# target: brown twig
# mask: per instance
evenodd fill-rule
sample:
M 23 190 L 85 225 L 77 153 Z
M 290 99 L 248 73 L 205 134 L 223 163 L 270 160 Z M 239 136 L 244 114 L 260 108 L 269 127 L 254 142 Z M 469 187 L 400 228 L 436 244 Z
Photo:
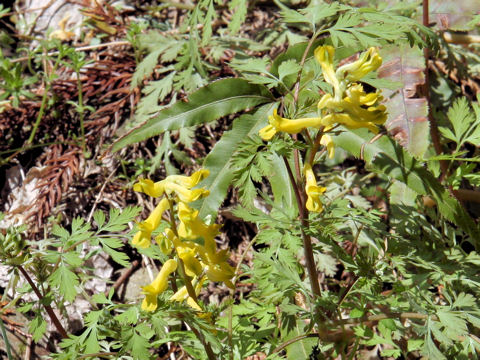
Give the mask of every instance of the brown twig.
M 428 67 L 430 51 L 428 47 L 424 47 L 425 69 L 425 97 L 427 101 L 428 107 L 428 117 L 430 125 L 430 133 L 432 141 L 435 151 L 437 155 L 442 155 L 442 149 L 438 127 L 436 119 L 433 115 L 432 110 L 430 99 L 429 78 L 429 65 Z M 427 27 L 429 26 L 429 0 L 423 0 L 423 25 Z M 440 160 L 440 165 L 442 172 L 442 178 L 446 177 L 448 170 L 448 163 L 444 160 Z
M 315 261 L 313 255 L 313 249 L 311 239 L 309 235 L 305 233 L 305 230 L 308 226 L 308 212 L 305 206 L 304 198 L 297 185 L 293 174 L 288 161 L 285 156 L 283 158 L 288 174 L 292 187 L 293 185 L 296 200 L 299 211 L 301 223 L 301 232 L 303 244 L 305 258 L 307 266 L 307 270 L 312 290 L 315 297 L 321 296 L 321 292 L 318 280 L 318 274 L 316 268 Z
M 140 261 L 138 260 L 134 260 L 131 265 L 115 282 L 112 287 L 116 292 L 119 288 L 128 278 L 139 266 L 140 265 Z M 106 290 L 104 295 L 108 296 L 110 290 Z
M 68 334 L 61 323 L 50 305 L 44 304 L 44 308 L 55 326 L 57 330 L 63 338 L 67 338 Z M 21 265 L 17 265 L 17 267 L 22 274 L 30 285 L 33 290 L 39 299 L 40 303 L 44 296 L 42 295 L 30 276 L 26 271 Z
M 78 52 L 81 51 L 85 51 L 98 49 L 113 46 L 131 45 L 132 44 L 128 41 L 112 41 L 114 42 L 102 43 L 102 44 L 83 46 L 74 48 L 74 50 Z M 26 61 L 30 59 L 32 57 L 28 56 L 24 56 L 26 57 L 22 57 L 15 59 L 11 60 L 11 63 L 14 63 Z M 57 55 L 60 53 L 58 51 L 54 51 L 46 54 L 47 58 L 52 56 Z

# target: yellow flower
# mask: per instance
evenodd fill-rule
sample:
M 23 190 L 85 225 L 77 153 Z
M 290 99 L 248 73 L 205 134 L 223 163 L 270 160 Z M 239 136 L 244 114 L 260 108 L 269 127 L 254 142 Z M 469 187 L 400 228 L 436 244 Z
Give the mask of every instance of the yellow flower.
M 155 184 L 152 180 L 148 179 L 139 179 L 138 183 L 134 184 L 133 189 L 134 191 L 141 192 L 153 197 L 158 197 L 162 196 L 165 190 L 164 183 L 164 181 L 155 182 Z
M 190 176 L 176 175 L 172 175 L 159 182 L 154 182 L 148 179 L 141 179 L 133 187 L 134 191 L 142 192 L 153 197 L 159 197 L 166 193 L 169 195 L 174 194 L 178 197 L 180 201 L 188 203 L 197 200 L 202 197 L 208 196 L 209 191 L 204 189 L 191 189 L 195 186 L 202 180 L 209 175 L 209 171 L 205 169 L 201 169 Z
M 304 171 L 306 180 L 306 188 L 307 198 L 306 207 L 309 211 L 313 212 L 317 212 L 319 213 L 323 210 L 323 206 L 320 200 L 320 196 L 326 191 L 326 188 L 317 186 L 317 182 L 311 166 L 308 162 L 304 167 Z
M 169 203 L 167 199 L 162 199 L 158 205 L 156 206 L 154 210 L 144 222 L 138 224 L 139 231 L 135 235 L 132 241 L 132 244 L 140 248 L 148 248 L 151 243 L 151 233 L 160 225 L 162 215 L 169 208 Z
M 378 53 L 378 49 L 371 47 L 368 51 L 364 52 L 359 58 L 358 60 L 352 63 L 343 65 L 337 69 L 336 74 L 338 78 L 345 79 L 352 82 L 358 81 L 370 72 L 377 70 L 382 64 L 382 59 Z
M 275 135 L 277 131 L 271 124 L 268 125 L 260 130 L 259 132 L 259 136 L 263 139 L 268 141 L 269 140 Z M 276 113 L 276 110 L 273 111 Z
M 378 103 L 383 99 L 379 92 L 371 93 L 366 94 L 361 84 L 355 84 L 347 88 L 345 97 L 339 101 L 335 100 L 330 94 L 325 94 L 319 102 L 317 107 L 321 110 L 326 109 L 331 112 L 322 118 L 323 125 L 328 127 L 338 123 L 344 125 L 350 129 L 354 129 L 364 127 L 377 134 L 379 128 L 375 125 L 383 124 L 386 120 L 386 107 Z
M 159 294 L 165 291 L 168 285 L 168 278 L 170 274 L 176 270 L 177 266 L 177 262 L 173 259 L 169 259 L 163 264 L 162 268 L 154 281 L 150 284 L 146 286 L 142 287 L 143 292 L 146 296 L 141 305 L 142 310 L 149 311 L 154 311 L 157 307 L 157 298 Z
M 176 175 L 172 175 L 166 178 L 170 181 L 180 185 L 189 189 L 193 188 L 195 186 L 201 181 L 207 177 L 209 176 L 209 170 L 205 169 L 200 169 L 192 174 L 191 176 Z
M 202 311 L 202 309 L 194 299 L 189 296 L 186 286 L 184 286 L 178 290 L 170 299 L 170 301 L 173 301 L 182 302 L 186 300 L 188 305 L 194 309 L 198 311 Z M 198 297 L 206 277 L 202 277 L 199 282 L 197 278 L 194 278 L 192 282 L 195 284 L 194 291 Z
M 269 117 L 269 125 L 259 131 L 259 135 L 265 140 L 270 140 L 276 133 L 280 131 L 285 132 L 291 134 L 296 134 L 300 132 L 304 129 L 308 127 L 318 128 L 322 126 L 321 118 L 302 118 L 293 120 L 284 118 L 278 115 L 277 111 L 278 110 L 274 109 L 273 115 Z
M 195 256 L 196 252 L 193 248 L 183 247 L 177 247 L 177 253 L 179 257 L 183 262 L 185 266 L 185 270 L 187 275 L 191 277 L 200 275 L 202 272 L 202 266 L 199 260 Z
M 228 287 L 233 289 L 235 287 L 231 281 L 234 275 L 234 269 L 226 262 L 222 262 L 218 264 L 211 264 L 206 266 L 206 274 L 209 280 L 216 282 L 224 282 Z
M 335 154 L 335 150 L 334 143 L 330 135 L 326 134 L 323 134 L 321 140 L 320 139 L 320 144 L 325 146 L 327 150 L 328 154 L 328 156 L 330 159 L 334 158 Z
M 58 39 L 62 41 L 67 41 L 72 39 L 75 37 L 75 33 L 66 29 L 66 26 L 70 18 L 70 14 L 66 14 L 58 23 L 58 26 L 60 29 L 53 31 L 49 36 L 50 39 Z
M 161 251 L 166 255 L 170 255 L 173 249 L 173 246 L 178 246 L 179 241 L 172 230 L 170 228 L 166 228 L 163 233 L 155 237 L 155 240 L 158 245 L 159 246 Z
M 329 45 L 324 45 L 326 46 L 322 46 L 315 48 L 314 55 L 317 61 L 320 63 L 325 80 L 327 82 L 333 86 L 335 91 L 338 92 L 340 87 L 340 83 L 338 79 L 334 70 L 333 63 L 334 55 L 335 51 L 333 47 Z
M 180 222 L 178 229 L 178 233 L 180 237 L 189 240 L 195 240 L 201 238 L 203 239 L 205 248 L 209 251 L 215 251 L 216 248 L 214 239 L 219 231 L 220 225 L 216 224 L 210 225 L 206 225 L 198 216 L 198 211 L 191 208 L 186 204 L 181 201 L 178 205 L 178 215 Z

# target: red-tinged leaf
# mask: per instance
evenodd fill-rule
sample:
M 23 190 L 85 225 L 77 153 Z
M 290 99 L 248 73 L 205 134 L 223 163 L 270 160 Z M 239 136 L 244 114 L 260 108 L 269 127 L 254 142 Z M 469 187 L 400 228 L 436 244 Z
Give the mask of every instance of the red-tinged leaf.
M 475 15 L 480 13 L 480 6 L 478 0 L 464 0 L 460 1 L 454 0 L 443 0 L 441 1 L 434 1 L 430 2 L 429 7 L 430 22 L 435 22 L 439 29 L 444 30 L 448 29 L 462 31 L 471 29 L 469 23 Z
M 383 89 L 383 92 L 386 99 L 388 99 L 385 103 L 389 115 L 386 124 L 387 129 L 404 148 L 417 157 L 422 157 L 429 145 L 429 125 L 427 117 L 428 113 L 428 104 L 426 98 L 422 97 L 416 97 L 418 92 L 418 88 L 424 84 L 425 80 L 423 72 L 425 68 L 423 54 L 420 49 L 408 47 L 407 44 L 399 47 L 397 46 L 385 49 L 384 64 L 379 71 L 379 77 L 403 84 L 401 88 L 394 90 Z

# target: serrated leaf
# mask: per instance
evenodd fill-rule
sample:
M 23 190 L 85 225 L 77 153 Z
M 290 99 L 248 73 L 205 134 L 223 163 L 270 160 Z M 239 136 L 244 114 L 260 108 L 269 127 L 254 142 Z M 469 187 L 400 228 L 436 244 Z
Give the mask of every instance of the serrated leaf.
M 169 108 L 163 110 L 156 116 L 148 121 L 143 125 L 135 129 L 128 133 L 113 144 L 112 150 L 116 151 L 130 144 L 138 142 L 162 133 L 168 130 L 174 130 L 210 122 L 218 119 L 224 116 L 271 101 L 272 97 L 269 91 L 264 86 L 250 84 L 246 80 L 230 78 L 217 81 L 201 89 L 190 95 L 187 102 L 177 102 Z
M 399 181 L 394 181 L 392 185 L 389 190 L 390 192 L 390 203 L 397 205 L 403 205 L 413 207 L 416 205 L 416 199 L 418 195 L 417 193 L 408 187 L 403 183 Z
M 452 305 L 452 308 L 459 308 L 472 307 L 476 307 L 476 303 L 475 299 L 472 294 L 468 294 L 461 292 L 457 297 Z
M 445 311 L 441 310 L 436 313 L 441 323 L 446 329 L 448 334 L 454 334 L 454 340 L 459 336 L 466 334 L 468 332 L 466 319 L 465 321 L 460 315 L 452 311 Z
M 38 315 L 30 322 L 30 323 L 28 327 L 29 331 L 32 335 L 32 339 L 36 342 L 38 342 L 42 337 L 45 333 L 47 328 L 47 324 L 45 320 L 42 316 Z
M 84 343 L 85 345 L 85 352 L 88 353 L 92 354 L 96 353 L 100 351 L 100 347 L 99 342 L 97 329 L 95 328 L 90 328 L 90 332 L 87 338 Z
M 408 339 L 407 344 L 407 351 L 410 352 L 421 349 L 422 346 L 424 342 L 422 339 Z
M 360 318 L 365 314 L 364 310 L 358 309 L 359 308 L 355 308 L 353 309 L 352 309 L 349 315 L 350 318 Z
M 83 262 L 83 261 L 79 256 L 77 252 L 70 252 L 68 253 L 63 253 L 62 256 L 63 260 L 70 265 L 75 267 L 80 266 Z
M 141 209 L 140 207 L 133 207 L 129 206 L 122 210 L 114 208 L 110 209 L 109 214 L 109 219 L 107 223 L 100 231 L 118 232 L 122 231 L 126 229 L 128 223 L 134 220 L 136 216 L 140 213 Z
M 248 3 L 244 0 L 232 0 L 228 2 L 228 6 L 233 15 L 231 19 L 228 24 L 228 29 L 232 35 L 238 32 L 242 24 L 245 20 L 247 15 Z
M 304 15 L 295 10 L 286 8 L 285 8 L 281 10 L 280 14 L 285 22 L 288 23 L 310 23 L 310 20 Z
M 425 62 L 423 53 L 420 49 L 411 47 L 405 44 L 401 44 L 386 48 L 384 63 L 379 71 L 379 77 L 393 81 L 402 83 L 402 87 L 397 90 L 384 90 L 383 93 L 387 100 L 385 104 L 387 108 L 388 118 L 385 125 L 390 133 L 396 138 L 398 142 L 414 155 L 422 158 L 429 145 L 429 123 L 427 118 L 428 112 L 428 104 L 425 97 L 420 98 L 416 97 L 416 89 L 424 84 L 425 80 L 424 75 Z
M 234 175 L 230 167 L 230 160 L 233 155 L 242 141 L 252 135 L 257 133 L 259 129 L 266 125 L 268 116 L 275 104 L 261 106 L 253 115 L 243 115 L 234 121 L 232 130 L 225 132 L 222 137 L 216 144 L 212 150 L 205 159 L 203 167 L 209 170 L 210 174 L 199 186 L 204 187 L 210 191 L 210 195 L 204 199 L 199 208 L 200 216 L 203 218 L 208 215 L 214 215 L 225 198 L 226 194 Z
M 272 88 L 278 86 L 279 82 L 277 79 L 272 78 L 265 76 L 253 74 L 244 74 L 243 77 L 251 83 L 254 84 L 264 85 L 268 87 L 268 88 Z
M 318 270 L 322 271 L 327 276 L 333 277 L 336 274 L 337 270 L 337 259 L 330 255 L 329 254 L 317 252 L 314 255 L 316 262 Z
M 477 225 L 473 221 L 471 217 L 459 203 L 438 181 L 434 175 L 424 168 L 422 164 L 408 153 L 392 139 L 385 136 L 381 137 L 373 143 L 369 143 L 373 136 L 365 129 L 351 130 L 345 130 L 339 135 L 334 137 L 334 143 L 359 158 L 363 148 L 363 157 L 368 164 L 372 165 L 374 170 L 404 183 L 410 188 L 421 195 L 431 195 L 437 203 L 439 208 L 439 212 L 447 219 L 461 228 L 471 236 L 471 240 L 475 242 L 476 247 L 480 246 L 478 231 Z
M 105 252 L 111 256 L 112 260 L 113 260 L 120 265 L 124 267 L 126 267 L 130 266 L 129 258 L 125 253 L 118 251 L 115 250 L 103 243 L 102 242 L 102 247 Z
M 115 316 L 114 318 L 119 322 L 124 325 L 137 323 L 139 315 L 139 311 L 137 307 L 132 306 L 122 313 Z
M 60 265 L 55 272 L 50 275 L 49 280 L 50 285 L 54 287 L 58 287 L 60 294 L 64 297 L 66 301 L 70 302 L 76 297 L 77 293 L 76 287 L 79 283 L 78 277 L 70 270 L 64 265 Z
M 62 239 L 67 239 L 70 235 L 70 233 L 65 229 L 55 224 L 52 229 L 51 233 L 56 236 Z
M 168 94 L 172 91 L 173 85 L 173 79 L 176 74 L 175 70 L 170 73 L 159 80 L 149 82 L 142 90 L 143 96 L 140 101 L 137 108 L 137 114 L 148 114 L 152 113 L 152 109 L 157 109 L 159 102 L 163 101 Z
M 143 82 L 143 80 L 150 76 L 155 68 L 158 62 L 158 58 L 164 49 L 160 48 L 152 52 L 147 55 L 137 66 L 135 72 L 132 77 L 131 88 L 133 89 Z
M 307 359 L 309 358 L 313 348 L 318 342 L 318 339 L 314 338 L 306 338 L 299 341 L 295 341 L 290 345 L 286 347 L 287 359 L 292 360 Z M 282 339 L 286 341 L 291 339 L 305 334 L 305 326 L 304 321 L 298 320 L 295 325 L 289 332 L 285 328 L 282 332 Z
M 243 60 L 231 61 L 230 66 L 235 70 L 243 72 L 251 72 L 260 74 L 268 72 L 267 67 L 271 61 L 265 58 L 252 58 L 247 60 Z
M 279 65 L 286 61 L 292 60 L 299 64 L 308 45 L 308 42 L 301 42 L 289 47 L 286 51 L 278 55 L 274 60 L 270 69 L 270 73 L 277 77 L 279 76 Z M 315 40 L 310 47 L 306 57 L 307 60 L 313 57 L 314 50 L 320 45 L 322 44 L 323 40 Z
M 105 222 L 106 219 L 105 214 L 104 212 L 100 210 L 96 210 L 93 215 L 94 220 L 96 223 L 98 228 L 101 228 Z
M 278 69 L 279 76 L 280 80 L 283 80 L 286 76 L 294 74 L 297 74 L 301 67 L 295 60 L 291 59 L 281 63 Z

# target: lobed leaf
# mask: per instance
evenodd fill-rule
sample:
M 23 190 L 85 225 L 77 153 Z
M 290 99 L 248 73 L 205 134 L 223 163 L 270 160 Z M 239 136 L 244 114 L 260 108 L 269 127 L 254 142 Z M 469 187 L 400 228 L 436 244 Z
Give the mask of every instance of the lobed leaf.
M 470 216 L 461 205 L 441 184 L 432 173 L 427 170 L 420 161 L 414 158 L 393 140 L 385 136 L 380 137 L 376 142 L 370 142 L 372 135 L 365 129 L 343 131 L 340 135 L 334 137 L 334 143 L 358 157 L 362 157 L 368 164 L 372 165 L 374 170 L 404 183 L 418 194 L 432 196 L 438 204 L 439 211 L 444 217 L 464 230 L 470 236 L 476 247 L 480 246 L 479 240 L 479 232 L 477 226 Z
M 215 214 L 223 201 L 231 184 L 234 175 L 230 165 L 230 159 L 235 153 L 240 143 L 246 138 L 257 133 L 259 129 L 267 124 L 267 116 L 272 110 L 275 104 L 268 104 L 259 108 L 253 115 L 247 114 L 236 119 L 233 123 L 232 130 L 225 132 L 222 137 L 216 144 L 204 161 L 203 167 L 209 170 L 210 174 L 199 186 L 204 187 L 210 191 L 210 195 L 203 200 L 199 209 L 200 215 L 202 217 Z
M 414 155 L 418 157 L 422 157 L 429 146 L 429 123 L 427 118 L 428 112 L 428 105 L 425 97 L 415 98 L 418 87 L 423 85 L 425 81 L 424 74 L 425 63 L 423 53 L 417 48 L 412 48 L 405 44 L 388 47 L 385 52 L 387 55 L 384 59 L 384 63 L 379 71 L 379 77 L 396 82 L 400 82 L 403 86 L 396 90 L 391 90 L 387 89 L 383 91 L 384 97 L 388 99 L 385 103 L 388 113 L 388 119 L 386 123 L 387 130 L 396 138 L 398 142 Z

